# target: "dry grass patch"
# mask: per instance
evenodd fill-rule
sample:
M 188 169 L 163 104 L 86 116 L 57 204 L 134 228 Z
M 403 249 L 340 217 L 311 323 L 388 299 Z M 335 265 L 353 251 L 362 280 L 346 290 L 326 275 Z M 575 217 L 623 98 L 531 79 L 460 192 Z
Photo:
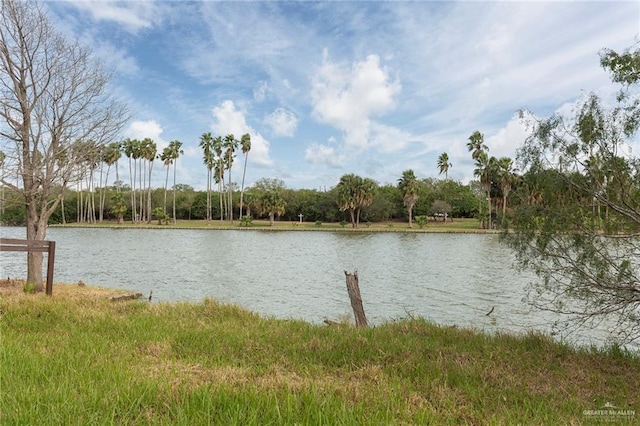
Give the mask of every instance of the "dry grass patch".
M 106 299 L 114 295 L 123 293 L 123 290 L 118 290 L 92 286 L 86 286 L 81 280 L 77 283 L 53 283 L 52 298 L 69 300 Z M 35 294 L 25 293 L 24 288 L 26 283 L 25 280 L 8 278 L 0 280 L 0 297 L 9 301 L 21 300 L 27 298 L 42 297 L 46 296 L 44 292 Z

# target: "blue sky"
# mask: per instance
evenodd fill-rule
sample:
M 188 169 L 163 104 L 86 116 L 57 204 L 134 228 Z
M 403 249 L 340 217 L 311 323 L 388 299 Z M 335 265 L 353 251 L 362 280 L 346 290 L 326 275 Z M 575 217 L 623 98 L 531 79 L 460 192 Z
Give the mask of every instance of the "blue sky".
M 206 173 L 198 143 L 202 132 L 218 135 L 251 133 L 253 145 L 248 159 L 247 184 L 263 177 L 280 178 L 291 188 L 330 188 L 347 172 L 373 178 L 382 184 L 395 183 L 405 169 L 412 168 L 420 178 L 438 177 L 437 156 L 446 151 L 452 164 L 448 177 L 466 182 L 472 178 L 473 165 L 465 143 L 473 130 L 483 131 L 491 156 L 513 156 L 526 134 L 515 113 L 520 108 L 528 108 L 541 117 L 556 111 L 569 111 L 575 102 L 591 90 L 608 97 L 617 90 L 599 64 L 598 52 L 604 47 L 620 51 L 635 44 L 640 32 L 640 2 L 611 1 L 589 2 L 361 1 L 357 2 L 187 1 L 99 1 L 46 1 L 51 18 L 60 31 L 89 45 L 114 73 L 113 91 L 130 106 L 132 117 L 121 137 L 152 138 L 161 149 L 174 139 L 182 141 L 185 154 L 178 161 L 177 181 L 201 189 L 206 188 Z M 241 182 L 241 152 L 234 168 L 233 181 Z M 163 185 L 164 175 L 157 160 L 156 185 Z M 125 159 L 121 160 L 121 179 L 128 181 Z

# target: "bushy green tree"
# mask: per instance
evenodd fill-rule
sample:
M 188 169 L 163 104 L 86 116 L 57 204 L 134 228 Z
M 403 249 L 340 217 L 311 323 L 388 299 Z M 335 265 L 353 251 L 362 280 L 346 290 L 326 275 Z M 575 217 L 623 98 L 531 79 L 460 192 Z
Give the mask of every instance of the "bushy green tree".
M 352 174 L 346 174 L 341 177 L 340 181 L 336 187 L 337 202 L 338 206 L 341 211 L 349 211 L 351 223 L 353 228 L 357 228 L 360 222 L 361 212 L 364 207 L 371 205 L 377 186 L 376 182 L 369 178 L 365 178 Z
M 285 188 L 285 185 L 283 181 L 279 179 L 262 178 L 255 183 L 252 189 L 259 194 L 257 197 L 257 206 L 261 214 L 265 214 L 269 216 L 270 225 L 273 226 L 275 217 L 284 214 L 286 210 L 286 202 L 282 194 Z
M 640 339 L 640 205 L 640 159 L 630 154 L 629 146 L 634 142 L 640 120 L 640 98 L 632 91 L 640 78 L 640 50 L 630 50 L 620 54 L 605 50 L 601 57 L 603 66 L 612 72 L 614 80 L 625 84 L 615 103 L 610 108 L 595 94 L 588 95 L 578 106 L 574 116 L 555 114 L 548 118 L 539 120 L 525 110 L 521 114 L 531 127 L 531 133 L 517 156 L 525 168 L 521 181 L 514 193 L 514 218 L 511 224 L 513 232 L 504 235 L 515 250 L 519 265 L 533 269 L 541 280 L 532 284 L 529 300 L 536 307 L 566 315 L 560 325 L 565 331 L 577 325 L 601 326 L 609 329 L 611 337 L 621 343 Z

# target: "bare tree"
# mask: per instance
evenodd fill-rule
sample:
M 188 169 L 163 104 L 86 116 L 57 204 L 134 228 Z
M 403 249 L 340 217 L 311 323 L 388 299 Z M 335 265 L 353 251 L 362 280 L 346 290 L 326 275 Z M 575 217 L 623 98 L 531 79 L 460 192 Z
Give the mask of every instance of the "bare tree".
M 45 240 L 48 220 L 59 204 L 65 188 L 77 175 L 77 168 L 87 159 L 82 157 L 82 151 L 74 148 L 89 139 L 101 146 L 114 138 L 128 118 L 125 106 L 110 98 L 107 91 L 110 76 L 99 62 L 92 58 L 90 50 L 76 41 L 68 41 L 55 31 L 42 7 L 35 1 L 0 0 L 0 138 L 1 148 L 6 154 L 6 173 L 0 177 L 2 183 L 19 192 L 24 198 L 26 209 L 26 239 Z M 27 281 L 34 284 L 37 291 L 42 291 L 42 253 L 28 254 Z M 66 155 L 66 162 L 56 161 Z

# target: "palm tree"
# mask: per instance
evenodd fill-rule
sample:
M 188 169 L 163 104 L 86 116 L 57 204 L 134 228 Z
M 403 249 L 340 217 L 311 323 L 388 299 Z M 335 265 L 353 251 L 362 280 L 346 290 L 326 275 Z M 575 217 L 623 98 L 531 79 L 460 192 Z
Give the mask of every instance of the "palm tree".
M 236 148 L 238 148 L 239 142 L 232 133 L 225 136 L 223 143 L 223 147 L 226 149 L 225 154 L 225 167 L 228 171 L 228 196 L 227 200 L 228 212 L 230 223 L 233 224 L 233 213 L 232 198 L 233 190 L 232 192 L 231 171 L 233 162 Z
M 162 161 L 166 168 L 165 182 L 164 191 L 163 211 L 165 215 L 166 213 L 167 193 L 168 181 L 170 166 L 172 162 L 172 158 L 171 151 L 170 147 L 164 147 L 163 152 L 159 155 L 159 159 Z
M 492 176 L 496 167 L 497 161 L 495 157 L 489 158 L 486 152 L 482 152 L 476 160 L 475 166 L 474 175 L 479 178 L 482 189 L 486 192 L 488 211 L 488 229 L 492 229 L 492 220 L 491 197 Z
M 177 140 L 170 141 L 169 147 L 170 149 L 174 172 L 173 177 L 173 204 L 172 208 L 173 212 L 173 224 L 176 225 L 176 174 L 177 160 L 180 156 L 184 154 L 184 152 L 181 148 L 183 143 Z
M 472 153 L 472 159 L 477 161 L 483 152 L 487 152 L 489 149 L 484 143 L 484 135 L 480 132 L 476 130 L 470 135 L 469 140 L 467 144 L 468 151 Z
M 405 207 L 407 207 L 409 215 L 409 228 L 412 228 L 412 211 L 414 206 L 418 199 L 418 182 L 413 170 L 410 169 L 403 172 L 402 178 L 398 179 L 398 187 L 402 193 L 404 203 Z
M 369 178 L 365 178 L 352 174 L 346 174 L 341 177 L 340 181 L 336 187 L 337 193 L 337 202 L 338 206 L 341 211 L 349 210 L 352 227 L 357 228 L 359 224 L 361 209 L 371 204 L 377 187 L 376 182 Z
M 452 168 L 452 165 L 449 161 L 448 153 L 444 152 L 439 156 L 437 164 L 439 171 L 440 174 L 445 174 L 445 179 L 448 180 L 448 171 L 451 166 Z
M 224 220 L 223 196 L 224 176 L 225 165 L 224 164 L 224 160 L 222 156 L 223 148 L 223 140 L 221 136 L 217 136 L 217 137 L 213 139 L 213 149 L 215 153 L 215 180 L 218 185 L 218 189 L 220 205 L 220 221 L 223 222 Z
M 152 222 L 152 210 L 151 187 L 151 182 L 153 163 L 156 158 L 157 152 L 157 145 L 153 140 L 149 138 L 145 138 L 143 142 L 143 158 L 149 163 L 148 176 L 147 206 L 146 209 L 146 220 L 148 224 Z
M 248 154 L 251 149 L 251 138 L 249 133 L 242 135 L 240 143 L 242 151 L 244 155 L 244 166 L 241 187 L 240 203 L 239 207 L 240 211 L 240 218 L 244 217 L 243 216 L 243 207 L 244 189 L 246 170 Z
M 203 161 L 207 169 L 207 211 L 206 215 L 208 224 L 211 220 L 211 193 L 212 171 L 215 165 L 214 139 L 209 131 L 201 135 L 199 145 L 203 150 Z
M 105 186 L 108 186 L 108 180 L 111 166 L 115 164 L 117 169 L 117 163 L 121 156 L 121 142 L 113 142 L 108 145 L 104 148 L 102 160 L 107 166 L 105 181 Z M 103 220 L 104 209 L 106 197 L 106 191 L 102 191 L 100 202 L 100 210 L 99 221 L 102 222 Z
M 500 183 L 503 197 L 502 208 L 502 218 L 503 224 L 505 223 L 506 213 L 507 198 L 516 177 L 512 159 L 508 157 L 501 157 L 497 162 L 497 169 L 500 180 Z
M 269 216 L 270 226 L 273 226 L 275 215 L 280 216 L 285 213 L 286 203 L 279 190 L 277 189 L 270 189 L 264 192 L 263 192 L 259 200 L 260 210 L 262 214 L 267 213 Z
M 94 223 L 96 222 L 95 208 L 95 174 L 97 166 L 101 161 L 101 146 L 92 140 L 89 140 L 84 143 L 83 153 L 84 157 L 84 161 L 88 170 L 87 181 L 86 218 L 87 222 Z
M 132 222 L 135 223 L 137 218 L 135 184 L 135 159 L 137 158 L 136 154 L 138 147 L 138 141 L 134 139 L 127 138 L 123 143 L 124 152 L 129 160 L 129 170 L 131 186 L 131 193 L 132 215 Z M 132 164 L 132 159 L 133 160 L 133 167 Z
M 278 179 L 263 178 L 254 183 L 253 190 L 256 194 L 255 198 L 250 196 L 249 206 L 255 201 L 254 205 L 261 214 L 269 214 L 270 225 L 273 225 L 275 215 L 279 216 L 285 213 L 286 203 L 282 195 L 282 191 L 285 189 L 285 185 L 283 181 Z

